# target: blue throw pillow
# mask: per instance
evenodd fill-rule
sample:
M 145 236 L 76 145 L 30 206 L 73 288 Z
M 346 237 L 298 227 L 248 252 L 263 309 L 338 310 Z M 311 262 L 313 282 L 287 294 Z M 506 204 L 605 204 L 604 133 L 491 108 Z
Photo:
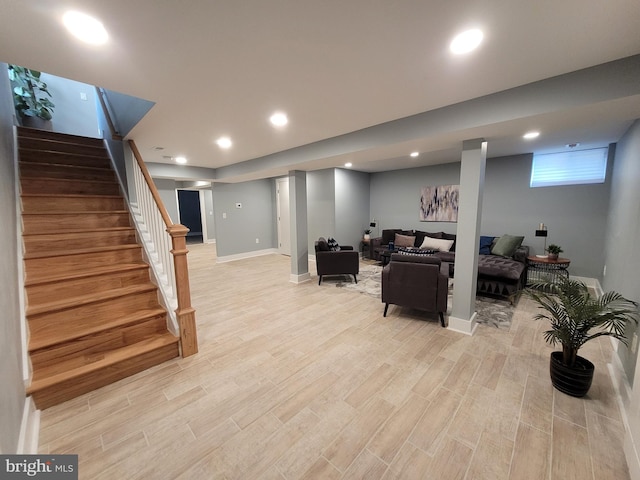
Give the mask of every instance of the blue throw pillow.
M 489 236 L 481 236 L 480 239 L 479 250 L 479 254 L 482 254 L 487 255 L 491 254 L 491 246 L 493 241 L 495 237 Z

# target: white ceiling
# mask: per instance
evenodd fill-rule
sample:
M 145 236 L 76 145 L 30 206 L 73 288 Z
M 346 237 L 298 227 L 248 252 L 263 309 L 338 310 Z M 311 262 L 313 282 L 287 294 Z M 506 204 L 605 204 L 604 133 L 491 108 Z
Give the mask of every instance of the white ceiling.
M 640 2 L 636 0 L 471 0 L 313 0 L 191 0 L 187 1 L 129 0 L 38 1 L 4 0 L 0 3 L 0 61 L 15 63 L 156 102 L 155 106 L 130 133 L 147 162 L 166 162 L 162 155 L 186 156 L 191 166 L 218 168 L 254 159 L 252 174 L 226 174 L 226 182 L 284 173 L 288 170 L 326 168 L 352 161 L 355 169 L 370 172 L 458 160 L 463 139 L 486 137 L 490 157 L 564 148 L 565 143 L 604 144 L 617 141 L 640 112 L 639 91 L 549 111 L 443 131 L 426 131 L 423 137 L 385 143 L 376 142 L 358 147 L 324 149 L 321 141 L 383 123 L 426 112 L 640 53 Z M 64 30 L 59 18 L 70 7 L 100 17 L 112 39 L 105 47 L 91 47 L 78 42 Z M 480 27 L 486 34 L 480 49 L 472 54 L 455 58 L 448 53 L 448 44 L 454 34 L 469 27 Z M 278 168 L 260 167 L 260 158 L 315 142 L 321 142 L 303 160 L 282 162 Z M 267 121 L 274 110 L 287 111 L 291 124 L 277 131 Z M 223 134 L 233 138 L 233 148 L 222 152 L 213 141 Z M 521 134 L 534 127 L 542 132 L 535 142 L 523 142 Z M 406 157 L 414 149 L 422 152 L 418 160 Z

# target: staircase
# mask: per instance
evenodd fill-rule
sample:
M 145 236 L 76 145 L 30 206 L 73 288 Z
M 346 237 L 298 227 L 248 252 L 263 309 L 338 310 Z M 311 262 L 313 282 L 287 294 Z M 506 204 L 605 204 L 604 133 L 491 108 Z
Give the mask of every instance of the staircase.
M 18 137 L 23 229 L 26 311 L 29 334 L 29 350 L 33 371 L 32 383 L 27 390 L 39 409 L 47 408 L 141 371 L 179 355 L 179 339 L 166 330 L 167 313 L 159 303 L 157 288 L 150 280 L 149 267 L 143 260 L 143 254 L 106 150 L 100 140 L 19 127 Z

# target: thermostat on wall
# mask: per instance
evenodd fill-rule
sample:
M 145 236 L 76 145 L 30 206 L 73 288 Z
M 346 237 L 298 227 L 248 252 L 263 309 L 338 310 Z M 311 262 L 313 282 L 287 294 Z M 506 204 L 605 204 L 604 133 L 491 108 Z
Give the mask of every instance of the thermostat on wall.
M 236 208 L 242 208 L 242 203 L 236 203 Z

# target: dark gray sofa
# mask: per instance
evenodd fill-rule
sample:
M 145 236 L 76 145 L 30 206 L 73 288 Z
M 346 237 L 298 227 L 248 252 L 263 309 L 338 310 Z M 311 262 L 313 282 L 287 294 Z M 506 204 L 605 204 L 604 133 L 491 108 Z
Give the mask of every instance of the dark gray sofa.
M 477 292 L 481 294 L 494 295 L 508 298 L 512 303 L 516 297 L 526 285 L 527 258 L 529 254 L 529 247 L 525 245 L 520 245 L 512 257 L 506 257 L 490 254 L 480 254 L 478 258 L 478 273 Z M 445 239 L 454 241 L 450 251 L 440 251 L 433 254 L 441 260 L 441 271 L 451 277 L 455 276 L 455 234 L 449 234 L 442 232 L 427 232 L 414 230 L 394 229 L 387 229 L 382 231 L 382 237 L 370 239 L 370 258 L 380 260 L 380 256 L 388 247 L 389 242 L 394 242 L 396 234 L 415 237 L 413 248 L 419 247 L 427 236 L 438 239 Z

